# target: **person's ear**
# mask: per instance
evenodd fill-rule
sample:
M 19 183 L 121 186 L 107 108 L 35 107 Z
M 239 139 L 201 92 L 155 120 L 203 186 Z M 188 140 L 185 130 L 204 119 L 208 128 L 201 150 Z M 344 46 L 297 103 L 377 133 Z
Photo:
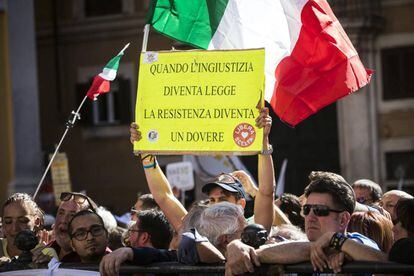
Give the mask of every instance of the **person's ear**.
M 73 240 L 71 238 L 70 242 L 70 246 L 71 244 L 72 251 L 76 252 L 73 244 Z
M 340 229 L 341 231 L 345 231 L 347 227 L 351 217 L 350 213 L 346 211 L 345 211 L 341 213 L 340 218 Z
M 243 198 L 242 198 L 238 200 L 237 203 L 237 204 L 241 205 L 243 209 L 245 208 L 246 204 L 246 200 Z
M 140 233 L 139 239 L 141 243 L 141 244 L 145 245 L 143 244 L 151 243 L 150 237 L 149 233 L 145 232 L 141 232 L 141 235 Z

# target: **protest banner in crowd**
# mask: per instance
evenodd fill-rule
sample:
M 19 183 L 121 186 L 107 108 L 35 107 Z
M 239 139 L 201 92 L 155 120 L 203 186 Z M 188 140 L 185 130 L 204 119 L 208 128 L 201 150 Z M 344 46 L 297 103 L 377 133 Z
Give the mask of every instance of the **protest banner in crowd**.
M 230 154 L 255 154 L 262 150 L 262 143 L 263 131 L 255 126 L 255 121 L 259 113 L 258 106 L 262 106 L 264 102 L 264 49 L 252 49 L 232 51 L 184 51 L 162 52 L 146 52 L 141 54 L 136 111 L 136 121 L 144 138 L 134 144 L 134 152 L 139 153 L 146 152 L 156 154 L 182 154 L 186 153 L 199 154 L 223 153 Z

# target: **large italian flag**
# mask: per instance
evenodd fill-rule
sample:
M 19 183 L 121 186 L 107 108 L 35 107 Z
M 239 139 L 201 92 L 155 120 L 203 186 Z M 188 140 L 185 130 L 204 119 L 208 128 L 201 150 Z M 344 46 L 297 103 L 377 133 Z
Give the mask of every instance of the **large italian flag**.
M 370 82 L 371 71 L 365 69 L 349 39 L 328 4 L 325 0 L 152 0 L 149 22 L 155 30 L 176 40 L 204 49 L 240 49 L 266 47 L 266 88 L 265 97 L 281 120 L 293 126 L 327 105 L 359 89 Z

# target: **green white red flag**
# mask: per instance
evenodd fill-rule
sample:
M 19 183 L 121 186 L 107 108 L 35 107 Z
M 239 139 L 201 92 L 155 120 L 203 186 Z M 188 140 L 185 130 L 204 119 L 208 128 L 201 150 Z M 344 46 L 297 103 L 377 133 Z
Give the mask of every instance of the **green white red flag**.
M 155 30 L 176 40 L 204 49 L 241 49 L 266 47 L 266 84 L 265 97 L 281 120 L 293 126 L 324 107 L 368 84 L 372 73 L 363 66 L 354 47 L 329 6 L 326 0 L 159 0 L 152 0 L 149 22 Z
M 124 55 L 124 51 L 129 47 L 130 43 L 128 43 L 121 51 L 106 64 L 102 72 L 95 76 L 92 84 L 87 93 L 87 97 L 88 97 L 92 100 L 96 100 L 99 95 L 110 91 L 110 82 L 114 80 L 116 77 L 119 66 L 120 59 Z

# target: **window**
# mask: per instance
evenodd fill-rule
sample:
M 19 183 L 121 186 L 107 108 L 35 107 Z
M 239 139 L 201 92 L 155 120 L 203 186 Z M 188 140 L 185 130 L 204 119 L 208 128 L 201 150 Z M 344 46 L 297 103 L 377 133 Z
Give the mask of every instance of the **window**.
M 389 48 L 381 50 L 382 69 L 383 87 L 383 99 L 384 101 L 401 99 L 414 98 L 414 83 L 411 78 L 414 74 L 414 69 L 412 65 L 414 62 L 414 46 L 410 46 L 408 47 Z
M 94 101 L 89 100 L 86 102 L 81 115 L 81 123 L 85 126 L 108 126 L 124 124 L 129 124 L 131 121 L 131 87 L 130 80 L 122 78 L 122 76 L 118 76 L 111 84 L 111 92 L 98 96 L 98 100 Z M 92 78 L 88 83 L 78 84 L 77 88 L 78 92 L 78 101 L 80 102 L 83 98 L 92 82 Z
M 391 152 L 387 152 L 385 157 L 386 161 L 387 180 L 400 180 L 401 178 L 406 179 L 414 179 L 414 151 L 395 151 Z
M 122 0 L 84 0 L 84 5 L 85 17 L 91 17 L 104 16 L 117 14 L 121 14 L 123 10 Z

